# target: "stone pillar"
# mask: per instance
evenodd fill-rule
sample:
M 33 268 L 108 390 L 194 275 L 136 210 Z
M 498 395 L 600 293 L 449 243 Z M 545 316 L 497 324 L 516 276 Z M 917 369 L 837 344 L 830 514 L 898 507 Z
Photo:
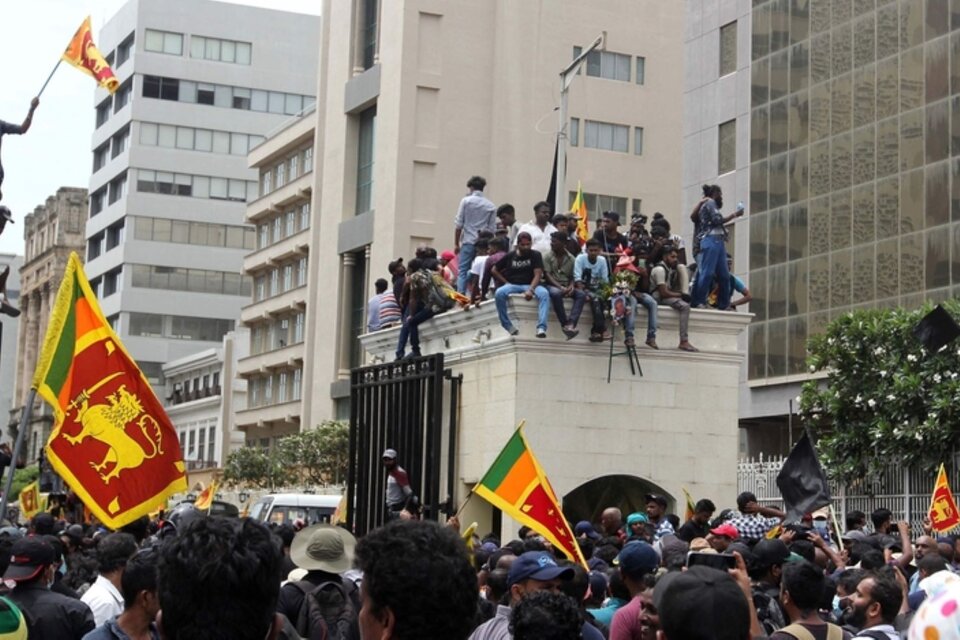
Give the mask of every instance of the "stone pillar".
M 339 303 L 339 335 L 338 372 L 338 378 L 343 379 L 349 378 L 350 370 L 350 356 L 353 338 L 351 324 L 351 302 L 350 295 L 353 282 L 355 261 L 355 255 L 349 252 L 342 255 L 340 298 Z
M 16 365 L 15 382 L 12 404 L 14 409 L 22 405 L 25 399 L 25 391 L 29 386 L 29 376 L 33 373 L 27 366 L 29 331 L 30 320 L 33 314 L 30 296 L 21 296 L 20 301 L 21 317 L 18 326 L 17 347 L 17 353 L 4 354 L 8 357 L 17 357 Z

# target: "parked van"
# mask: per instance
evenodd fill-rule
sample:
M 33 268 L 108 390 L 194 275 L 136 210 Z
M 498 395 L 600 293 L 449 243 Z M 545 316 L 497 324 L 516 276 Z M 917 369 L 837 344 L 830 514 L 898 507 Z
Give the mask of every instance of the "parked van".
M 341 495 L 291 494 L 270 494 L 259 499 L 250 509 L 249 517 L 263 522 L 280 524 L 291 523 L 301 519 L 307 526 L 322 523 L 329 523 L 340 503 Z

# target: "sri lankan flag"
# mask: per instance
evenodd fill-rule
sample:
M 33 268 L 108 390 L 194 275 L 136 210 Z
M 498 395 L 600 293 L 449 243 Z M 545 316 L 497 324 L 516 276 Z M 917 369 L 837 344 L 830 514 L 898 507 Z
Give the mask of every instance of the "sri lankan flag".
M 577 228 L 577 235 L 581 246 L 585 244 L 589 237 L 588 232 L 588 213 L 583 194 L 580 182 L 578 180 L 578 187 L 577 194 L 571 206 L 570 213 L 574 214 L 578 219 Z
M 54 469 L 77 494 L 94 515 L 109 528 L 116 529 L 150 512 L 170 495 L 186 489 L 185 471 L 177 434 L 147 381 L 102 314 L 76 253 L 71 253 L 53 308 L 32 385 L 54 410 L 54 426 L 46 447 L 47 456 Z
M 19 502 L 22 519 L 26 520 L 30 519 L 39 512 L 46 510 L 46 497 L 40 493 L 38 481 L 35 481 L 22 488 L 19 494 Z
M 88 16 L 83 22 L 71 40 L 61 58 L 94 78 L 100 86 L 106 89 L 112 94 L 116 92 L 120 84 L 106 60 L 93 42 L 90 16 Z
M 685 499 L 685 518 L 684 522 L 691 521 L 695 514 L 695 504 L 691 496 L 684 486 L 682 489 Z
M 524 437 L 521 424 L 512 436 L 491 467 L 474 489 L 477 494 L 518 521 L 540 534 L 555 547 L 561 550 L 572 560 L 587 566 L 571 529 L 565 518 L 550 484 Z
M 960 515 L 950 487 L 944 465 L 941 464 L 932 496 L 929 512 L 929 517 L 933 531 L 944 532 L 954 528 L 960 523 Z
M 208 511 L 211 507 L 214 500 L 216 492 L 218 488 L 218 484 L 216 481 L 212 481 L 201 494 L 197 498 L 194 504 L 195 508 L 199 510 L 204 510 Z

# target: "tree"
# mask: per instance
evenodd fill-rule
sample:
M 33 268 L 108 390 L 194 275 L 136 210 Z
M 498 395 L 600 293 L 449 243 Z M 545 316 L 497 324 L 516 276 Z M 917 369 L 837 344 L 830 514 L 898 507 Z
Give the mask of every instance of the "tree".
M 280 452 L 279 448 L 272 451 L 267 451 L 259 447 L 245 446 L 230 453 L 227 458 L 224 466 L 223 481 L 229 485 L 240 485 L 271 489 L 288 484 L 291 480 L 292 475 Z
M 826 377 L 805 382 L 800 399 L 800 414 L 804 424 L 819 436 L 818 449 L 825 468 L 831 476 L 847 482 L 876 474 L 884 462 L 936 468 L 960 440 L 960 431 L 954 428 L 960 412 L 960 347 L 955 342 L 935 354 L 928 353 L 912 334 L 912 329 L 933 306 L 929 304 L 919 310 L 864 310 L 845 314 L 831 322 L 823 334 L 808 340 L 808 366 L 811 374 L 822 373 Z M 952 299 L 943 305 L 954 317 L 960 313 L 960 302 Z
M 296 469 L 295 473 L 304 484 L 340 484 L 345 480 L 348 467 L 349 443 L 349 424 L 341 421 L 325 421 L 316 427 L 284 438 L 279 443 L 284 459 L 289 466 Z

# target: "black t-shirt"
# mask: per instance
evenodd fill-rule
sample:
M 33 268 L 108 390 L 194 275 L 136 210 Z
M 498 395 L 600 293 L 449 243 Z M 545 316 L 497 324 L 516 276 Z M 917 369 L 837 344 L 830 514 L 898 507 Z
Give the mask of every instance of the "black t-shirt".
M 603 229 L 597 229 L 593 235 L 593 238 L 599 241 L 602 246 L 601 251 L 604 253 L 615 253 L 617 248 L 626 249 L 629 245 L 629 239 L 625 235 L 618 233 L 616 238 L 612 239 L 608 237 Z
M 532 283 L 535 269 L 543 270 L 543 262 L 540 252 L 530 249 L 525 256 L 520 256 L 516 250 L 508 253 L 496 263 L 495 267 L 504 279 L 510 284 L 528 285 Z
M 709 523 L 701 525 L 692 520 L 687 520 L 675 533 L 678 539 L 688 543 L 695 538 L 706 538 L 710 530 Z

